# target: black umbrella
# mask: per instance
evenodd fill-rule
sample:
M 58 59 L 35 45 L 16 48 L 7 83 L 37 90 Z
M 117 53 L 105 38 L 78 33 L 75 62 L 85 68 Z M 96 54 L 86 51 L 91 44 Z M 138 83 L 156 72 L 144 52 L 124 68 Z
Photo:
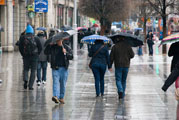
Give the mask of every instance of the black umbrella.
M 127 43 L 128 43 L 133 47 L 137 47 L 143 45 L 143 40 L 140 36 L 136 36 L 128 33 L 120 33 L 113 35 L 109 36 L 109 38 L 111 38 L 114 44 L 118 42 L 118 39 L 116 38 L 124 38 Z
M 64 31 L 72 30 L 72 27 L 65 25 L 60 28 L 63 32 Z
M 71 35 L 69 33 L 65 32 L 61 32 L 54 35 L 54 36 L 50 38 L 45 42 L 44 46 L 46 46 L 51 43 L 55 43 L 59 40 L 63 40 L 69 38 Z

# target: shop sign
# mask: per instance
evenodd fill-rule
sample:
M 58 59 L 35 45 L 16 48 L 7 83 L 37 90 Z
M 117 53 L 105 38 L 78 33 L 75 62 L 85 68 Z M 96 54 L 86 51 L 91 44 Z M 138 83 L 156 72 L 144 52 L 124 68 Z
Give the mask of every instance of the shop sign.
M 5 5 L 5 0 L 0 0 L 0 5 Z
M 34 11 L 34 6 L 32 5 L 28 5 L 28 8 L 27 6 L 28 11 Z
M 29 12 L 28 15 L 30 18 L 34 18 L 35 17 L 35 13 L 33 12 Z
M 48 0 L 36 0 L 34 1 L 35 5 L 35 12 L 48 12 Z

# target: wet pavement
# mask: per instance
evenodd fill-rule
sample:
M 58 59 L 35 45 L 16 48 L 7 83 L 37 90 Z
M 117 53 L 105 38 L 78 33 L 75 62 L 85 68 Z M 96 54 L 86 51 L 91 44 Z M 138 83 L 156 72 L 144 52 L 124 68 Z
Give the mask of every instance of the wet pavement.
M 72 61 L 70 65 L 69 72 L 69 77 L 67 82 L 67 86 L 65 100 L 66 104 L 62 105 L 56 104 L 51 101 L 52 93 L 52 83 L 51 70 L 48 65 L 47 84 L 39 87 L 34 83 L 34 91 L 23 90 L 22 69 L 22 60 L 20 55 L 18 52 L 10 53 L 4 53 L 1 57 L 0 64 L 1 62 L 0 71 L 0 79 L 3 81 L 0 85 L 0 120 L 114 120 L 116 119 L 121 120 L 179 120 L 179 107 L 178 103 L 175 99 L 174 90 L 174 85 L 165 93 L 160 89 L 163 83 L 166 78 L 170 73 L 170 65 L 171 59 L 165 55 L 161 55 L 156 49 L 155 54 L 152 58 L 146 54 L 142 56 L 136 56 L 131 62 L 131 66 L 127 81 L 126 95 L 125 99 L 119 101 L 117 95 L 114 74 L 114 70 L 111 74 L 108 70 L 106 73 L 105 80 L 105 93 L 104 97 L 96 98 L 95 94 L 94 81 L 93 75 L 88 67 L 89 58 L 87 56 L 87 50 L 82 50 L 78 52 L 78 61 Z M 178 119 L 177 118 L 177 112 L 178 114 Z

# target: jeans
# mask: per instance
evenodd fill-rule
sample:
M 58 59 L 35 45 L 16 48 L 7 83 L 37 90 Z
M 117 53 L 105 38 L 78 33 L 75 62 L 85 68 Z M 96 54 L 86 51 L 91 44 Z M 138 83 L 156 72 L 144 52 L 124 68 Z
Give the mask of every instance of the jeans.
M 123 67 L 117 67 L 119 68 L 115 68 L 115 72 L 116 84 L 118 91 L 118 93 L 121 92 L 123 93 L 123 96 L 125 96 L 126 82 L 127 77 L 129 68 Z
M 102 64 L 92 64 L 92 70 L 95 80 L 95 84 L 96 94 L 97 96 L 100 95 L 100 92 L 103 96 L 104 92 L 104 77 L 106 69 L 106 65 Z
M 47 67 L 47 61 L 40 61 L 38 62 L 37 71 L 37 76 L 38 82 L 41 82 L 41 80 L 44 81 L 46 81 Z M 41 69 L 42 71 L 42 79 L 41 76 Z
M 149 55 L 153 55 L 153 44 L 148 44 L 149 51 Z
M 31 69 L 30 80 L 29 79 L 29 84 L 28 84 L 29 88 L 33 88 L 34 80 L 35 80 L 35 76 L 37 68 L 37 63 L 38 61 L 34 59 L 26 58 L 24 58 L 23 61 L 24 66 L 24 70 L 23 75 L 24 73 L 23 79 L 25 83 L 28 83 L 28 78 L 29 69 Z
M 68 70 L 64 67 L 60 67 L 60 68 L 56 70 L 54 69 L 52 70 L 53 84 L 53 96 L 57 97 L 58 99 L 62 99 L 64 98 L 66 85 L 68 74 Z

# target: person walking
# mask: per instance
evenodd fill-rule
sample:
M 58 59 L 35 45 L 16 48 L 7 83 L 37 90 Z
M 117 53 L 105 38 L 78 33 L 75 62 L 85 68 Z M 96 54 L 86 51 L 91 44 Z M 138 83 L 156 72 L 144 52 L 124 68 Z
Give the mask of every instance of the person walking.
M 150 32 L 147 34 L 147 41 L 149 52 L 149 56 L 153 56 L 153 47 L 154 43 L 153 40 L 153 36 L 152 31 L 148 31 Z
M 55 35 L 55 30 L 52 28 L 51 30 L 50 28 L 49 39 L 54 35 Z
M 69 60 L 71 60 L 73 59 L 73 55 L 71 49 L 65 44 L 63 44 L 63 40 L 61 37 L 60 40 L 59 38 L 55 44 L 51 44 L 50 42 L 49 46 L 48 44 L 44 51 L 46 55 L 51 55 L 51 59 L 50 61 L 52 70 L 53 84 L 53 94 L 52 101 L 54 101 L 56 103 L 60 103 L 64 104 L 65 103 L 64 100 L 66 84 L 68 75 L 68 72 Z M 62 34 L 64 33 L 60 33 L 59 36 Z
M 37 85 L 40 86 L 41 82 L 44 84 L 46 83 L 46 79 L 47 69 L 47 55 L 44 54 L 44 48 L 45 50 L 44 45 L 46 41 L 45 37 L 46 39 L 46 37 L 43 31 L 38 31 L 40 32 L 36 35 L 39 37 L 41 45 L 42 45 L 42 50 L 39 56 L 39 58 L 37 68 Z M 41 72 L 42 69 L 42 74 Z
M 24 70 L 23 72 L 24 76 L 23 74 L 24 85 L 24 89 L 28 89 L 26 88 L 29 87 L 29 90 L 33 90 L 33 86 L 35 78 L 35 74 L 37 69 L 38 57 L 42 49 L 42 48 L 39 38 L 36 36 L 34 36 L 34 30 L 30 24 L 28 24 L 26 30 L 26 35 L 25 35 L 21 37 L 20 36 L 19 45 L 19 50 L 23 58 Z M 28 82 L 28 75 L 30 69 L 31 71 L 29 83 Z
M 85 35 L 83 31 L 81 29 L 78 34 L 78 42 L 80 49 L 83 47 L 83 43 L 81 43 L 81 40 L 84 36 L 85 38 Z
M 178 76 L 179 76 L 179 48 L 178 50 L 179 46 L 179 42 L 175 42 L 177 43 L 173 43 L 170 47 L 168 54 L 169 57 L 173 57 L 171 65 L 171 73 L 167 79 L 162 87 L 162 90 L 165 91 L 176 81 Z
M 106 70 L 107 65 L 108 65 L 108 69 L 111 71 L 112 70 L 110 64 L 109 54 L 107 46 L 105 46 L 103 41 L 101 40 L 96 40 L 94 45 L 93 45 L 89 51 L 89 55 L 87 56 L 92 57 L 91 62 L 91 66 L 92 70 L 95 80 L 96 97 L 103 96 L 104 96 L 104 77 Z
M 125 94 L 126 86 L 126 81 L 130 65 L 130 58 L 131 60 L 134 56 L 134 53 L 130 45 L 125 42 L 125 38 L 117 38 L 117 42 L 112 48 L 110 55 L 110 59 L 111 65 L 112 65 L 114 61 L 115 69 L 115 74 L 116 84 L 118 91 L 119 99 L 120 99 L 124 98 Z
M 85 36 L 88 36 L 93 35 L 93 34 L 90 27 L 89 29 L 88 27 L 88 30 L 85 34 Z M 91 48 L 91 44 L 87 44 L 88 49 L 88 53 L 90 48 Z

